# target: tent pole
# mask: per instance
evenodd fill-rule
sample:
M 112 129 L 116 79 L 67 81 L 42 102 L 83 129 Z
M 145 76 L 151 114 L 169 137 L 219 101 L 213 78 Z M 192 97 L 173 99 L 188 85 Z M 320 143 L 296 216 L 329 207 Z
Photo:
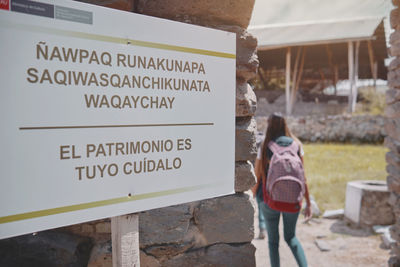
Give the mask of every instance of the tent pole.
M 359 62 L 359 53 L 360 41 L 358 41 L 356 42 L 355 51 L 354 70 L 354 85 L 352 100 L 352 112 L 355 112 L 356 105 L 358 92 L 357 83 L 358 85 L 358 80 Z
M 297 49 L 297 53 L 294 66 L 293 73 L 291 81 L 292 81 L 292 85 L 290 91 L 289 114 L 292 114 L 293 110 L 293 106 L 295 101 L 296 94 L 295 96 L 295 87 L 297 79 L 298 67 L 300 59 L 300 56 L 302 52 L 302 47 L 298 47 Z
M 348 112 L 351 113 L 352 113 L 352 98 L 353 94 L 354 74 L 354 54 L 353 43 L 354 42 L 350 41 L 348 43 L 348 76 L 350 88 L 348 96 Z
M 297 79 L 294 79 L 293 82 L 294 83 L 292 95 L 291 102 L 291 113 L 293 110 L 294 104 L 296 101 L 297 92 L 299 88 L 299 84 L 302 77 L 303 70 L 305 57 L 306 51 L 306 47 L 302 47 L 301 54 L 301 59 L 299 68 L 298 73 L 298 75 L 296 75 Z
M 334 95 L 337 95 L 337 84 L 339 80 L 339 69 L 338 65 L 335 65 L 334 68 Z
M 376 91 L 376 81 L 377 77 L 375 68 L 376 64 L 376 62 L 374 56 L 371 40 L 368 40 L 367 43 L 368 47 L 369 61 L 370 61 L 371 75 L 374 81 L 374 88 Z
M 290 103 L 290 82 L 291 58 L 291 49 L 289 46 L 286 53 L 286 75 L 285 79 L 286 85 L 285 89 L 286 99 L 286 114 L 288 117 L 290 114 L 291 116 L 289 107 Z
M 374 87 L 376 91 L 376 83 L 378 75 L 378 65 L 377 61 L 374 61 L 373 70 L 373 71 Z

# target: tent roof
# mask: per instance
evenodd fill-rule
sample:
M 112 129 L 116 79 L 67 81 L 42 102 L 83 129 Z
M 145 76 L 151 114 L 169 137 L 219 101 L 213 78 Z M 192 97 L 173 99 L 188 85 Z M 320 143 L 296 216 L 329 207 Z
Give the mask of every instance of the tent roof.
M 280 70 L 285 69 L 285 60 L 287 48 L 293 46 L 292 59 L 294 63 L 298 47 L 304 46 L 306 51 L 304 69 L 314 70 L 311 74 L 316 74 L 315 70 L 330 70 L 334 65 L 339 68 L 339 79 L 345 79 L 348 75 L 348 52 L 347 41 L 363 41 L 360 45 L 359 70 L 359 78 L 368 78 L 372 76 L 367 42 L 362 40 L 370 40 L 373 56 L 378 64 L 378 78 L 386 79 L 387 71 L 384 61 L 388 56 L 387 50 L 390 27 L 386 19 L 393 7 L 391 0 L 267 0 L 256 0 L 248 30 L 258 39 L 258 55 L 261 67 L 266 70 Z
M 258 39 L 258 43 L 259 49 L 272 49 L 281 47 L 305 45 L 322 44 L 344 42 L 352 40 L 361 40 L 372 39 L 375 31 L 384 18 L 388 17 L 389 13 L 393 6 L 390 0 L 303 0 L 256 0 L 253 10 L 252 16 L 248 30 Z
M 271 49 L 291 46 L 308 45 L 325 44 L 343 42 L 354 40 L 364 40 L 373 39 L 373 36 L 376 29 L 382 21 L 383 17 L 372 17 L 368 18 L 359 18 L 336 21 L 331 20 L 306 22 L 262 25 L 252 26 L 247 30 L 258 38 L 258 50 Z

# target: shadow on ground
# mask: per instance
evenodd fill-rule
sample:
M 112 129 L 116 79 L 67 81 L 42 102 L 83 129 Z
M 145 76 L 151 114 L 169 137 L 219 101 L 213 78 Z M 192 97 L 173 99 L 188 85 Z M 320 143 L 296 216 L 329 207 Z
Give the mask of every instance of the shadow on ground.
M 360 227 L 356 226 L 351 223 L 344 220 L 336 220 L 330 227 L 330 231 L 333 233 L 344 235 L 348 235 L 356 237 L 368 237 L 374 235 L 373 230 L 369 227 Z

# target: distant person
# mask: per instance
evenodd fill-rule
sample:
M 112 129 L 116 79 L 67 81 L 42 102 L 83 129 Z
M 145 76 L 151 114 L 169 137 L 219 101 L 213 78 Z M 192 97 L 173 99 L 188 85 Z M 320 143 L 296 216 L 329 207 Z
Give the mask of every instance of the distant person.
M 274 113 L 268 119 L 268 125 L 264 140 L 259 149 L 255 165 L 255 169 L 257 178 L 257 183 L 252 190 L 255 197 L 258 190 L 262 191 L 263 201 L 259 202 L 260 209 L 265 219 L 268 238 L 270 262 L 272 267 L 280 267 L 279 248 L 279 227 L 280 213 L 283 218 L 284 234 L 284 238 L 291 250 L 297 262 L 300 267 L 307 266 L 307 260 L 303 249 L 295 234 L 297 221 L 301 207 L 303 196 L 305 197 L 307 205 L 305 209 L 305 216 L 308 220 L 312 215 L 309 194 L 303 168 L 303 157 L 304 153 L 301 143 L 288 129 L 286 121 L 282 115 L 278 113 Z

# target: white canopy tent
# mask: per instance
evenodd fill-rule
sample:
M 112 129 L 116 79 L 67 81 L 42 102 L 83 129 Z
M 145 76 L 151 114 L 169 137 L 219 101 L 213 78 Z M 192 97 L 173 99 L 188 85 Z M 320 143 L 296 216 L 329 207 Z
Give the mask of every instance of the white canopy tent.
M 286 48 L 286 114 L 291 114 L 296 93 L 302 74 L 302 70 L 304 63 L 305 46 L 338 43 L 348 43 L 348 75 L 351 86 L 349 97 L 349 111 L 354 112 L 357 93 L 358 65 L 360 41 L 367 41 L 372 75 L 376 81 L 377 67 L 371 43 L 375 38 L 374 34 L 384 18 L 388 16 L 391 6 L 391 2 L 387 0 L 337 0 L 333 1 L 321 0 L 304 0 L 300 1 L 288 0 L 257 0 L 255 4 L 250 25 L 248 29 L 258 40 L 258 51 Z M 296 56 L 293 74 L 291 74 L 291 47 L 300 47 Z

